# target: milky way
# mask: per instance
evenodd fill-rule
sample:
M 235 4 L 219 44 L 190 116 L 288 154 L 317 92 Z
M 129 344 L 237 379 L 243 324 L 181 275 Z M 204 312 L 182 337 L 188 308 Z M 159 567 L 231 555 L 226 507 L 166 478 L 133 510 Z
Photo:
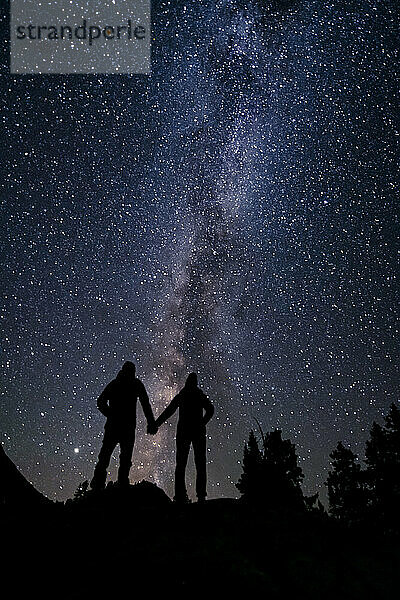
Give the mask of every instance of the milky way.
M 296 444 L 308 492 L 323 491 L 330 452 L 340 438 L 362 456 L 365 439 L 373 419 L 380 420 L 392 401 L 398 401 L 397 286 L 398 221 L 395 200 L 395 2 L 247 2 L 226 0 L 214 2 L 153 2 L 152 76 L 12 76 L 7 73 L 7 50 L 3 55 L 1 102 L 4 129 L 1 202 L 3 294 L 0 309 L 2 335 L 1 434 L 5 450 L 36 487 L 54 499 L 69 498 L 82 480 L 90 478 L 101 442 L 104 420 L 96 408 L 96 398 L 127 358 L 135 361 L 157 415 L 183 383 L 188 371 L 197 370 L 201 386 L 215 404 L 216 413 L 209 426 L 209 497 L 236 495 L 243 444 L 257 418 L 265 429 L 279 428 Z M 174 419 L 154 437 L 146 436 L 141 409 L 131 480 L 152 479 L 171 493 L 174 462 Z M 117 452 L 110 468 L 115 479 Z

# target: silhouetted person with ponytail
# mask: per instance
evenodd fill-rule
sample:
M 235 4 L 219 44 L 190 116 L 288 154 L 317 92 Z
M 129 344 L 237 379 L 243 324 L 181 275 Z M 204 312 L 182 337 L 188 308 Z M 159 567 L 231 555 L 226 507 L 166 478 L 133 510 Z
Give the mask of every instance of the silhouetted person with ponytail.
M 136 418 L 136 411 L 137 399 L 141 403 L 148 425 L 148 433 L 155 433 L 156 429 L 153 414 L 144 384 L 136 376 L 135 364 L 128 361 L 123 366 L 115 379 L 108 384 L 97 400 L 97 406 L 103 415 L 107 418 L 102 446 L 91 484 L 92 489 L 104 489 L 107 475 L 107 469 L 113 452 L 116 446 L 120 444 L 120 462 L 118 474 L 118 484 L 123 485 L 129 485 L 129 472 L 132 465 L 131 461 L 135 440 Z
M 207 480 L 206 469 L 206 425 L 213 415 L 214 407 L 208 398 L 198 386 L 196 373 L 191 373 L 187 378 L 185 385 L 181 391 L 175 396 L 169 405 L 156 420 L 157 428 L 169 418 L 179 408 L 179 417 L 177 426 L 176 441 L 175 495 L 174 500 L 180 503 L 188 502 L 185 480 L 185 472 L 191 444 L 193 447 L 196 470 L 196 492 L 199 503 L 206 499 L 206 484 Z

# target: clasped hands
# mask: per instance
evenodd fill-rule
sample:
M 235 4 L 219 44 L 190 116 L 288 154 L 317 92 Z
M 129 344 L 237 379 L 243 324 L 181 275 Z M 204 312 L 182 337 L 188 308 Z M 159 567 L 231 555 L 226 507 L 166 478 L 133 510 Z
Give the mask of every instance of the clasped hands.
M 158 426 L 155 421 L 154 423 L 148 423 L 147 428 L 147 433 L 153 435 L 157 434 L 158 430 Z

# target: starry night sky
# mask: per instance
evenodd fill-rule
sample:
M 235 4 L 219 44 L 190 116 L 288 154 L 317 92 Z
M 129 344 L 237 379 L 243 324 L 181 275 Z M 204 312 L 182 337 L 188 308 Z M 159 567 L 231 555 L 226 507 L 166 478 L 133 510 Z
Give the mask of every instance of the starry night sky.
M 315 2 L 218 0 L 214 1 L 153 1 L 152 75 L 61 75 L 11 76 L 8 72 L 8 45 L 3 46 L 1 80 L 2 141 L 1 164 L 1 401 L 1 440 L 8 455 L 35 486 L 51 498 L 66 500 L 83 480 L 91 477 L 103 434 L 104 417 L 96 410 L 96 398 L 126 360 L 134 360 L 157 416 L 194 369 L 198 372 L 200 385 L 216 406 L 216 414 L 208 427 L 209 497 L 236 496 L 244 442 L 257 418 L 267 431 L 278 426 L 297 445 L 306 493 L 323 492 L 330 453 L 340 439 L 361 455 L 372 420 L 380 421 L 393 401 L 398 401 L 398 292 L 397 287 L 398 223 L 395 199 L 395 103 L 396 2 L 375 0 Z M 146 435 L 141 407 L 131 480 L 150 479 L 172 494 L 175 418 L 154 437 Z M 117 451 L 111 465 L 112 478 L 116 477 Z M 3 14 L 2 32 L 7 32 L 7 17 Z

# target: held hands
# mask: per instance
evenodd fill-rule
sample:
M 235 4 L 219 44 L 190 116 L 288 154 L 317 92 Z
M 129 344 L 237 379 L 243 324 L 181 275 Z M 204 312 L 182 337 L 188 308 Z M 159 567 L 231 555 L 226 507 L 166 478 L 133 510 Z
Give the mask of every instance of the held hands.
M 157 434 L 158 431 L 158 427 L 155 422 L 153 423 L 148 423 L 147 429 L 147 433 L 153 435 Z

